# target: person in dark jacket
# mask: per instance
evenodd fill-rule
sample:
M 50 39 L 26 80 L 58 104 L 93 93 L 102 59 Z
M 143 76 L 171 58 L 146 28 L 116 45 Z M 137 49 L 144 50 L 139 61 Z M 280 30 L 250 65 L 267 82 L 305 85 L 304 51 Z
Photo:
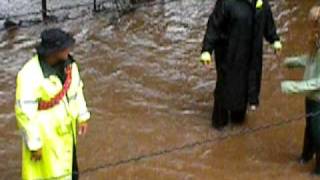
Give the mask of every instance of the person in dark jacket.
M 275 49 L 281 49 L 281 44 L 277 35 L 273 17 L 268 0 L 217 0 L 215 8 L 209 18 L 206 32 L 203 43 L 201 58 L 201 62 L 207 66 L 211 65 L 211 53 L 215 50 L 215 59 L 217 74 L 217 81 L 214 95 L 215 99 L 212 121 L 215 128 L 221 128 L 228 124 L 229 119 L 235 123 L 240 123 L 244 122 L 248 103 L 254 107 L 259 104 L 259 98 L 262 68 L 262 58 L 263 36 L 271 43 L 274 43 Z

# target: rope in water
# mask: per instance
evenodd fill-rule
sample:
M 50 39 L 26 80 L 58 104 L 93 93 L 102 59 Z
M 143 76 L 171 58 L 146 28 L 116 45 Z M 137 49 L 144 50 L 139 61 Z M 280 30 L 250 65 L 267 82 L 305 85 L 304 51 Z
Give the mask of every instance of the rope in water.
M 239 131 L 231 133 L 221 134 L 223 135 L 213 138 L 209 138 L 189 143 L 169 149 L 165 149 L 147 154 L 144 154 L 121 160 L 114 162 L 107 163 L 91 168 L 86 169 L 79 173 L 81 174 L 85 174 L 103 169 L 107 169 L 116 167 L 118 166 L 136 162 L 147 159 L 154 158 L 159 156 L 168 154 L 184 150 L 191 149 L 209 144 L 221 142 L 231 138 L 236 137 L 247 135 L 263 131 L 272 129 L 273 128 L 280 127 L 291 124 L 295 122 L 301 121 L 304 118 L 320 115 L 320 110 L 319 112 L 303 115 L 282 121 L 263 125 L 257 127 L 251 128 L 244 128 Z

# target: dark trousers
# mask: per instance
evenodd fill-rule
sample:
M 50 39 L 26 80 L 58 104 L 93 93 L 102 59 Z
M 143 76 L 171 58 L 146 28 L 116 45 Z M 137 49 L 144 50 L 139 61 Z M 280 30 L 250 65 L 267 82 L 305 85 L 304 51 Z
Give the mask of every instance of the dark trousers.
M 302 157 L 305 161 L 308 161 L 312 159 L 315 154 L 316 156 L 316 170 L 315 170 L 317 174 L 320 174 L 320 102 L 319 102 L 312 100 L 306 99 L 306 115 L 307 113 L 306 124 L 305 133 L 303 150 Z
M 77 146 L 73 145 L 73 155 L 72 170 L 72 180 L 78 180 L 79 178 L 79 174 L 78 167 L 77 158 L 76 147 Z
M 255 70 L 253 70 L 249 71 L 249 75 L 248 90 L 248 101 L 250 105 L 259 105 L 260 101 L 259 98 L 261 89 L 262 73 L 262 63 L 258 63 L 258 65 L 255 64 L 251 66 L 254 66 Z
M 215 99 L 212 117 L 212 123 L 213 127 L 218 128 L 216 129 L 222 128 L 228 124 L 229 120 L 234 123 L 238 123 L 239 124 L 244 122 L 246 117 L 246 109 L 241 110 L 233 111 L 226 109 L 219 103 L 217 99 Z

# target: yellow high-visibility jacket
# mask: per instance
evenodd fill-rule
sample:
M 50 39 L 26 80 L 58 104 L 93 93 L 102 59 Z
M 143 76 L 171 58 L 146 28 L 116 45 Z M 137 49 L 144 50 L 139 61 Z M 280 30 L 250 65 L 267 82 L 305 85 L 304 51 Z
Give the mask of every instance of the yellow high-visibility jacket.
M 66 97 L 57 105 L 47 110 L 38 110 L 38 100 L 48 101 L 62 90 L 63 85 L 57 76 L 51 76 L 45 79 L 40 65 L 38 56 L 34 56 L 30 61 L 25 64 L 18 74 L 17 78 L 16 101 L 15 109 L 18 126 L 22 133 L 24 141 L 23 146 L 22 179 L 27 180 L 58 179 L 71 179 L 72 171 L 73 146 L 76 140 L 76 129 L 77 123 L 86 122 L 90 117 L 83 94 L 83 86 L 76 63 L 72 63 L 72 81 Z M 42 159 L 37 162 L 31 160 L 31 152 L 42 148 Z

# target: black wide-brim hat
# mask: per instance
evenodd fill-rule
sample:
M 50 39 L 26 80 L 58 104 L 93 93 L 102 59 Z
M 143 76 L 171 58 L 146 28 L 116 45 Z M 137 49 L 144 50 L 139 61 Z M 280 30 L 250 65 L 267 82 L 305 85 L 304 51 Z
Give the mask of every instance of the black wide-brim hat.
M 62 30 L 57 28 L 52 28 L 54 29 L 49 29 L 42 32 L 41 35 L 41 42 L 36 48 L 38 54 L 44 56 L 50 55 L 50 54 L 58 52 L 64 49 L 72 47 L 75 43 L 75 40 L 72 35 Z

